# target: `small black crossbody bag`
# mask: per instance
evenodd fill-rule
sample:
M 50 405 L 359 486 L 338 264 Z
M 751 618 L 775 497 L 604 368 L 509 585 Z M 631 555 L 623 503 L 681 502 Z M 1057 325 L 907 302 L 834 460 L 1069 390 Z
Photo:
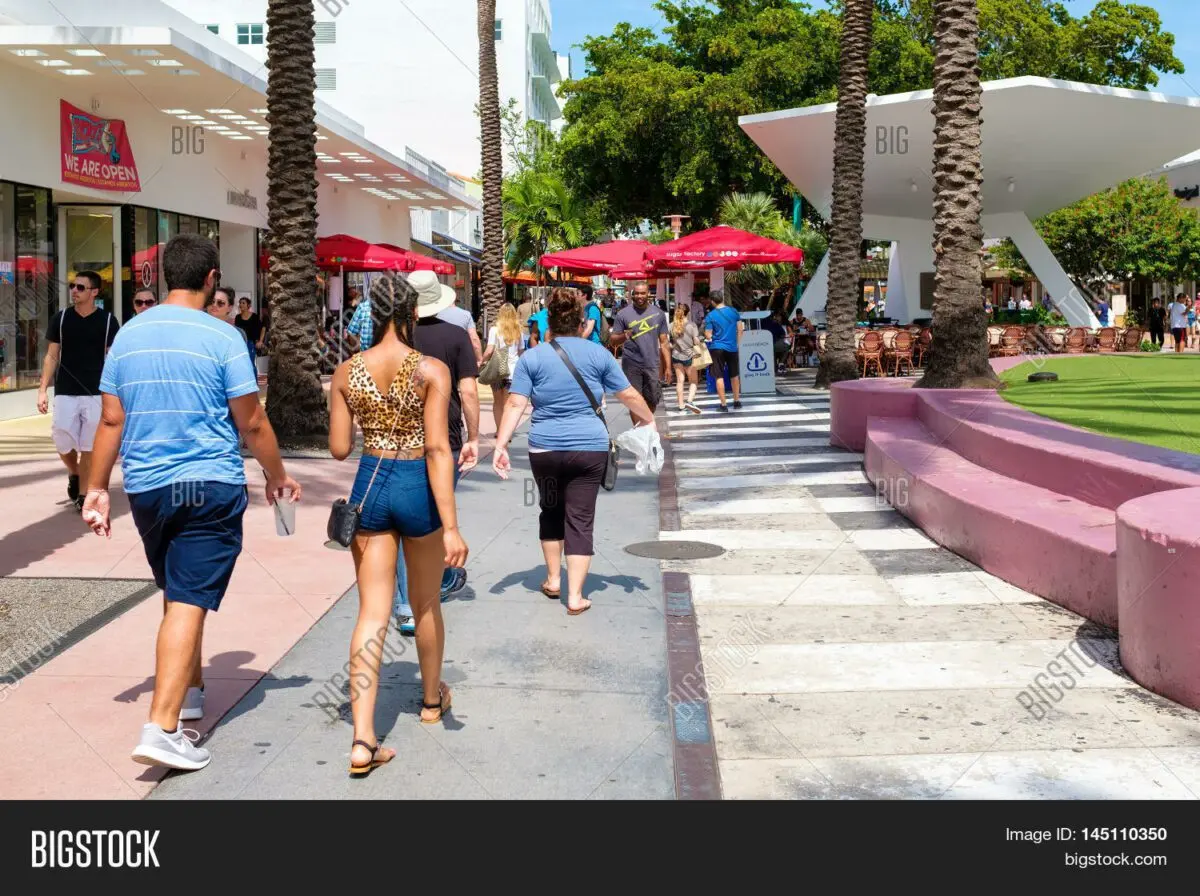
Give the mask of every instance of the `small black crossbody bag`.
M 565 351 L 555 340 L 550 343 L 557 352 L 583 391 L 590 405 L 605 427 L 606 435 L 608 432 L 607 422 L 602 409 L 580 374 L 569 358 Z M 619 460 L 619 449 L 609 435 L 609 443 L 608 454 L 602 483 L 602 487 L 607 491 L 614 491 L 617 479 Z

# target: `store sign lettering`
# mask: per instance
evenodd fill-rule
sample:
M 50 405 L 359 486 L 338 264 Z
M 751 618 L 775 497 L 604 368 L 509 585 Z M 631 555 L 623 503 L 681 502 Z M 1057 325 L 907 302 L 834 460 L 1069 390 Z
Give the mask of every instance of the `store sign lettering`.
M 227 193 L 227 204 L 253 210 L 257 210 L 258 206 L 258 198 L 250 194 L 249 190 L 242 192 L 238 192 L 230 189 Z
M 140 182 L 136 165 L 124 122 L 118 119 L 103 119 L 87 113 L 64 101 L 60 101 L 61 174 L 63 182 L 96 189 L 120 192 L 140 192 Z

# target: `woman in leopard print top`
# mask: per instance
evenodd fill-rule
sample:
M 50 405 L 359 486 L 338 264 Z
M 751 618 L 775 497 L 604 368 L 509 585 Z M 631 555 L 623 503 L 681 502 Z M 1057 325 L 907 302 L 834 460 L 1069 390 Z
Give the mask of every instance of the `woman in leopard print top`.
M 450 708 L 451 694 L 441 680 L 444 633 L 439 595 L 444 565 L 464 566 L 469 550 L 458 529 L 454 490 L 454 458 L 450 449 L 447 418 L 451 387 L 448 367 L 439 360 L 421 355 L 412 347 L 417 294 L 401 275 L 390 274 L 374 284 L 370 298 L 379 337 L 372 347 L 338 366 L 331 385 L 329 450 L 336 459 L 345 460 L 353 450 L 355 423 L 363 429 L 365 447 L 349 502 L 361 508 L 361 522 L 352 547 L 360 600 L 359 614 L 351 644 L 350 679 L 356 683 L 350 694 L 354 731 L 350 774 L 363 775 L 393 759 L 396 751 L 379 745 L 374 722 L 382 641 L 390 621 L 395 591 L 398 552 L 403 545 L 407 564 L 407 584 L 416 627 L 416 642 L 424 692 L 421 722 L 435 725 Z

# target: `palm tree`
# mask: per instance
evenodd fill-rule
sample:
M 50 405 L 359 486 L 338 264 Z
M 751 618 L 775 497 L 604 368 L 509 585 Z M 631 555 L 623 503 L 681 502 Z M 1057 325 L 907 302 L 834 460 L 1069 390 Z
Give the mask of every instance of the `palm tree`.
M 982 285 L 981 168 L 981 92 L 978 53 L 978 6 L 976 0 L 934 0 L 935 57 L 934 64 L 934 227 L 935 283 L 932 338 L 926 372 L 916 386 L 928 388 L 994 387 L 999 382 L 988 361 L 987 322 L 981 298 Z
M 726 274 L 726 280 L 735 303 L 744 298 L 749 290 L 770 290 L 773 294 L 772 303 L 784 293 L 792 291 L 800 280 L 810 277 L 826 251 L 827 243 L 821 234 L 807 226 L 798 231 L 778 207 L 774 198 L 765 193 L 744 194 L 734 193 L 725 197 L 719 206 L 718 217 L 720 223 L 804 249 L 805 261 L 801 268 L 788 264 L 746 266 L 742 271 Z
M 328 403 L 322 386 L 317 336 L 322 304 L 315 287 L 318 277 L 314 250 L 317 230 L 317 180 L 315 98 L 314 4 L 305 0 L 269 0 L 267 12 L 267 98 L 269 137 L 267 200 L 270 262 L 268 284 L 272 342 L 266 412 L 281 444 L 294 447 L 314 447 L 326 444 L 329 421 Z
M 495 40 L 496 0 L 477 0 L 478 21 L 480 97 L 483 197 L 483 227 L 484 241 L 480 279 L 480 288 L 486 321 L 495 321 L 505 298 L 503 278 L 504 256 L 503 231 L 503 143 Z
M 873 34 L 873 0 L 846 0 L 843 13 L 837 108 L 835 118 L 834 168 L 827 305 L 827 341 L 816 383 L 821 388 L 843 380 L 857 378 L 854 335 L 858 301 L 862 236 L 862 205 L 866 132 L 866 98 L 868 83 L 868 66 Z
M 585 205 L 577 201 L 559 177 L 530 170 L 505 182 L 503 191 L 504 235 L 508 249 L 506 261 L 510 270 L 518 271 L 529 265 L 541 280 L 540 259 L 545 253 L 579 247 L 592 229 Z

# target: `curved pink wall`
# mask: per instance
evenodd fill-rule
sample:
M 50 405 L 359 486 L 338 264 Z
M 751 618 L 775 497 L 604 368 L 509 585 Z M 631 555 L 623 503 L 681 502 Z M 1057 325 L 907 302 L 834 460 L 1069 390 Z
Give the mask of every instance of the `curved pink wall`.
M 1121 663 L 1136 681 L 1151 690 L 1194 709 L 1200 709 L 1200 501 L 1200 487 L 1148 495 L 1126 503 L 1117 512 L 1117 584 Z
M 911 387 L 914 380 L 897 378 L 855 380 L 838 383 L 831 386 L 830 446 L 844 448 L 861 453 L 865 450 L 868 417 L 912 417 L 916 415 L 917 395 Z

